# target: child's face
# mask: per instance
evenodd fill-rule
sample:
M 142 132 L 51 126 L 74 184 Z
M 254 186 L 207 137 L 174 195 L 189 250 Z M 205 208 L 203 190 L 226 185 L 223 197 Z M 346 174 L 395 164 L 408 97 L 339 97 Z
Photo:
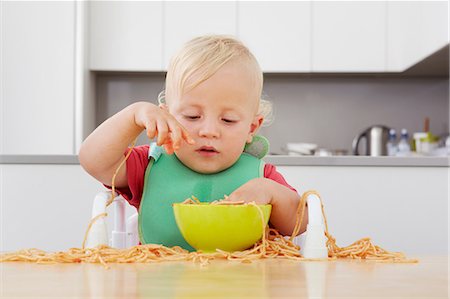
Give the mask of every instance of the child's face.
M 187 130 L 195 141 L 194 145 L 185 143 L 175 152 L 180 161 L 193 170 L 202 173 L 214 173 L 225 169 L 234 164 L 242 153 L 246 142 L 250 142 L 253 135 L 261 125 L 263 117 L 257 114 L 259 99 L 258 89 L 255 83 L 255 76 L 245 63 L 229 62 L 220 69 L 211 77 L 188 92 L 183 94 L 180 100 L 168 100 L 168 107 L 170 112 Z

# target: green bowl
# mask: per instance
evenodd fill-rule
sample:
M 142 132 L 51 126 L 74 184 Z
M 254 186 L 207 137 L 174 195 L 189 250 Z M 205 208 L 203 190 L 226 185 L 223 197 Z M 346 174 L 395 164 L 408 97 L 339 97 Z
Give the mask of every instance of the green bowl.
M 180 204 L 173 204 L 174 215 L 179 229 L 185 240 L 194 248 L 199 251 L 206 252 L 214 252 L 218 249 L 230 252 L 237 251 L 241 251 L 247 249 L 261 239 L 263 230 L 261 215 L 256 206 L 250 205 L 212 205 L 208 203 L 194 204 Z M 263 213 L 265 226 L 267 225 L 271 211 L 271 204 L 265 205 L 258 205 Z

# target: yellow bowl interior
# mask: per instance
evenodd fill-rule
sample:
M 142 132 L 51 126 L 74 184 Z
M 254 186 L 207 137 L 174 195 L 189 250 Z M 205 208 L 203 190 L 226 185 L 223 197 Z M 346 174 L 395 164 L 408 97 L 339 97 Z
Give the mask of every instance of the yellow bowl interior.
M 188 243 L 197 250 L 204 252 L 213 252 L 217 249 L 225 250 L 229 252 L 245 250 L 261 239 L 263 231 L 263 222 L 257 207 L 253 205 L 212 205 L 208 203 L 194 204 L 183 204 L 179 203 L 173 205 L 176 222 L 183 236 Z M 264 224 L 267 225 L 271 211 L 271 205 L 258 205 L 262 212 L 264 219 Z

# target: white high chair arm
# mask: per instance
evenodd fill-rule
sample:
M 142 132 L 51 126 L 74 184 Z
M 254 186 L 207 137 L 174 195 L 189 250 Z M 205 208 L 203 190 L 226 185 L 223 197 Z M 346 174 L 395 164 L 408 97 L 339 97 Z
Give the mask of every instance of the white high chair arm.
M 127 247 L 130 247 L 135 246 L 139 244 L 138 223 L 138 213 L 135 213 L 127 219 L 126 227 L 127 235 Z
M 114 229 L 111 236 L 111 246 L 115 248 L 120 248 L 122 249 L 134 246 L 139 244 L 138 225 L 138 213 L 135 213 L 127 219 L 125 221 L 126 215 L 126 207 L 127 203 L 125 199 L 121 196 L 116 196 L 112 204 L 114 205 Z
M 321 204 L 320 199 L 314 194 L 310 194 L 307 199 L 308 209 L 308 223 L 306 231 L 295 239 L 298 239 L 294 242 L 301 247 L 300 251 L 305 258 L 312 258 L 316 259 L 328 257 L 328 252 L 326 244 L 325 228 L 323 218 Z
M 104 217 L 100 217 L 93 223 L 89 232 L 87 238 L 85 246 L 89 248 L 92 248 L 103 244 L 108 245 L 108 238 L 106 222 Z M 92 219 L 101 214 L 106 213 L 106 205 L 108 201 L 111 196 L 111 192 L 103 191 L 98 193 L 95 197 L 93 204 L 92 215 Z
M 125 218 L 125 209 L 126 201 L 120 196 L 116 196 L 112 204 L 114 208 L 114 216 L 113 229 L 111 235 L 111 246 L 115 248 L 126 248 L 126 241 Z
M 115 248 L 125 248 L 137 245 L 139 243 L 138 230 L 138 214 L 136 213 L 126 220 L 126 208 L 127 202 L 122 196 L 116 195 L 112 203 L 113 209 L 113 229 L 111 233 L 111 238 L 108 243 L 108 230 L 105 217 L 98 218 L 93 224 L 87 237 L 86 247 L 91 248 L 102 244 L 111 246 Z M 96 195 L 93 203 L 92 218 L 97 216 L 106 212 L 106 204 L 112 195 L 112 191 L 101 191 Z

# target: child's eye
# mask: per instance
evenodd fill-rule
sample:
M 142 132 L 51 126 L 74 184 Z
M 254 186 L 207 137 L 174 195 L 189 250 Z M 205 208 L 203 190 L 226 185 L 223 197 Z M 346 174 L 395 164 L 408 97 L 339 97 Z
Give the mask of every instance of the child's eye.
M 184 119 L 185 118 L 189 120 L 195 120 L 200 118 L 200 116 L 192 115 L 184 115 Z
M 226 123 L 234 123 L 237 121 L 233 120 L 224 118 L 221 120 L 224 121 Z

